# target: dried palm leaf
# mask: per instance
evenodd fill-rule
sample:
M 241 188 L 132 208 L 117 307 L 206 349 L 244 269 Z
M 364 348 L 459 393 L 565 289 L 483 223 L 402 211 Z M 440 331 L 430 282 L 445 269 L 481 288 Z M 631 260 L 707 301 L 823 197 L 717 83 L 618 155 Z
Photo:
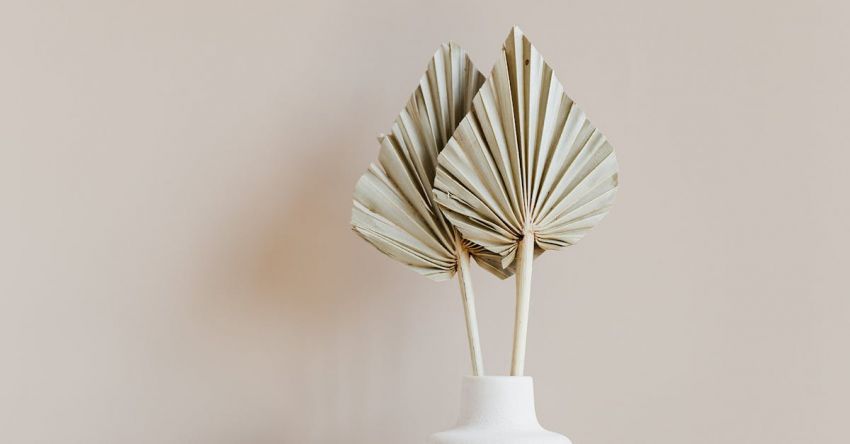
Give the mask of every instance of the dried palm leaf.
M 611 145 L 564 92 L 562 85 L 537 50 L 516 26 L 504 44 L 502 54 L 486 83 L 474 98 L 472 108 L 440 155 L 435 184 L 435 196 L 445 215 L 466 239 L 490 250 L 503 258 L 503 265 L 516 263 L 517 300 L 512 375 L 523 374 L 533 254 L 536 247 L 546 250 L 558 249 L 575 244 L 606 215 L 615 195 L 618 181 L 616 159 Z
M 472 99 L 484 81 L 484 77 L 473 65 L 465 51 L 454 43 L 444 45 L 436 52 L 418 86 L 397 118 L 390 134 L 378 136 L 381 146 L 378 161 L 372 165 L 356 184 L 351 224 L 355 232 L 386 255 L 407 265 L 417 272 L 435 280 L 446 280 L 458 273 L 465 310 L 474 374 L 479 376 L 483 369 L 469 268 L 470 255 L 484 268 L 502 278 L 510 277 L 512 270 L 505 270 L 499 255 L 464 240 L 445 218 L 433 199 L 433 181 L 436 173 L 437 157 L 461 120 L 468 112 Z

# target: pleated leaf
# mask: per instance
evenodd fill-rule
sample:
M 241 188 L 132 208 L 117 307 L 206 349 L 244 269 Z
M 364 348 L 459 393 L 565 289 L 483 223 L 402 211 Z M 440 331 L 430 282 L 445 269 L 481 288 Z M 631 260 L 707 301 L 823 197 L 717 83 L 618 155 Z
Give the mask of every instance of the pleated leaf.
M 502 278 L 510 276 L 513 271 L 503 269 L 500 255 L 463 240 L 441 212 L 433 198 L 433 183 L 436 172 L 438 155 L 470 108 L 474 96 L 484 81 L 484 77 L 473 65 L 466 52 L 453 42 L 444 45 L 436 52 L 419 84 L 395 122 L 389 134 L 378 137 L 381 146 L 378 159 L 356 183 L 351 223 L 355 232 L 386 255 L 407 265 L 416 271 L 435 280 L 444 280 L 452 277 L 456 271 L 458 248 L 462 244 L 482 267 Z
M 547 250 L 558 249 L 575 244 L 606 215 L 614 199 L 618 182 L 618 167 L 613 149 L 603 134 L 591 124 L 584 112 L 566 95 L 561 84 L 550 67 L 523 33 L 515 27 L 504 44 L 502 54 L 484 85 L 473 100 L 472 110 L 463 120 L 439 157 L 434 196 L 446 216 L 465 238 L 494 252 L 503 258 L 503 265 L 513 262 L 519 240 L 527 233 L 534 235 L 536 248 Z

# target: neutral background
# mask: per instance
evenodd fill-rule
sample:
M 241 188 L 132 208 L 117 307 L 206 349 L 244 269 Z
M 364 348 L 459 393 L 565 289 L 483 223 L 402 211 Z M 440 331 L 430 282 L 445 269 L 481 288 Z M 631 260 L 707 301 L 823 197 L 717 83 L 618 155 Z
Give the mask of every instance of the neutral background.
M 52 2 L 6 0 L 0 8 L 0 443 L 239 443 L 417 443 L 454 422 L 460 377 L 469 372 L 461 306 L 454 282 L 435 284 L 382 256 L 348 229 L 353 184 L 377 153 L 376 133 L 387 131 L 439 43 L 451 39 L 466 47 L 482 70 L 489 71 L 512 24 L 521 25 L 564 81 L 566 89 L 613 142 L 621 165 L 621 192 L 609 217 L 577 247 L 540 257 L 535 271 L 527 370 L 536 380 L 540 422 L 582 444 L 847 443 L 850 405 L 849 152 L 850 7 L 847 2 L 704 1 L 580 2 L 395 2 L 254 1 Z M 485 363 L 491 373 L 507 372 L 512 329 L 513 281 L 498 282 L 476 269 Z

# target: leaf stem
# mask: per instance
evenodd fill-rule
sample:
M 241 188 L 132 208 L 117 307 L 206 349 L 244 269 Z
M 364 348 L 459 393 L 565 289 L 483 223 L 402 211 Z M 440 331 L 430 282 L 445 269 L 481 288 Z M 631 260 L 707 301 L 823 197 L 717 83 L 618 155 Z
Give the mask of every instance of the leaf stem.
M 470 256 L 469 251 L 464 247 L 458 244 L 458 262 L 457 267 L 461 293 L 463 304 L 472 365 L 472 371 L 474 376 L 479 376 L 483 375 L 483 359 L 480 344 L 477 320 L 474 297 L 474 292 L 472 286 L 470 268 Z
M 513 349 L 511 371 L 511 376 L 523 376 L 524 370 L 529 308 L 531 291 L 532 266 L 534 255 L 534 233 L 527 232 L 520 241 L 517 252 L 516 281 L 516 305 Z

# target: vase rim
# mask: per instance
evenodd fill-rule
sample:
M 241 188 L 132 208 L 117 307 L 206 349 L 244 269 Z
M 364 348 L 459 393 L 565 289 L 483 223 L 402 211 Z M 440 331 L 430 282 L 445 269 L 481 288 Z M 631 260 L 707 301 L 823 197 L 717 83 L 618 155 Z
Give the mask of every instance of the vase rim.
M 516 381 L 525 380 L 529 380 L 534 379 L 530 376 L 519 376 L 497 375 L 490 375 L 478 376 L 466 375 L 463 379 L 474 380 L 506 380 Z

